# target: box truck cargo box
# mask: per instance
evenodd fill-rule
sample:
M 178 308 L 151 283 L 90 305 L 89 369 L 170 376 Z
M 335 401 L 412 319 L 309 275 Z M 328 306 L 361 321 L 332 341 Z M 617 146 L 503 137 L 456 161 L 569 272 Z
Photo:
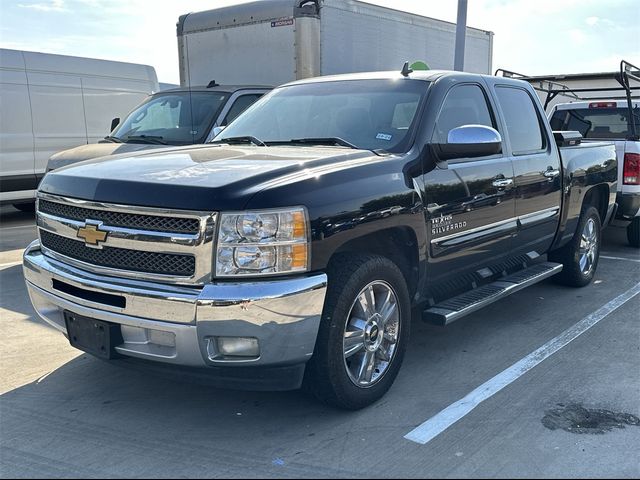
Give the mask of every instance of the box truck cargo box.
M 431 69 L 453 69 L 456 24 L 353 0 L 271 0 L 253 2 L 184 15 L 179 18 L 177 30 L 181 86 L 204 84 L 213 79 L 222 84 L 234 84 L 253 83 L 277 85 L 298 79 L 322 75 L 398 69 L 405 60 L 426 62 Z M 467 27 L 464 71 L 487 74 L 492 71 L 492 54 L 493 32 Z

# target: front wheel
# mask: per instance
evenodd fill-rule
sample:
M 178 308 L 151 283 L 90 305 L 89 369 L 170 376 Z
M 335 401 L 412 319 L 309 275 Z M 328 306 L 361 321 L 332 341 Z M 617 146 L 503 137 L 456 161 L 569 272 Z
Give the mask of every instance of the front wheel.
M 401 365 L 409 336 L 411 311 L 408 289 L 403 275 L 396 265 L 386 258 L 372 255 L 351 254 L 342 256 L 329 270 L 329 287 L 314 353 L 305 370 L 304 388 L 323 402 L 345 409 L 358 409 L 369 405 L 383 396 L 394 382 Z
M 581 287 L 590 283 L 594 277 L 599 258 L 601 241 L 601 223 L 599 213 L 595 207 L 590 206 L 583 210 L 575 233 L 571 241 L 560 249 L 549 253 L 549 260 L 563 264 L 563 270 L 553 278 L 559 283 L 570 286 Z
M 627 238 L 630 245 L 637 248 L 640 248 L 640 217 L 635 217 L 631 223 L 627 227 Z

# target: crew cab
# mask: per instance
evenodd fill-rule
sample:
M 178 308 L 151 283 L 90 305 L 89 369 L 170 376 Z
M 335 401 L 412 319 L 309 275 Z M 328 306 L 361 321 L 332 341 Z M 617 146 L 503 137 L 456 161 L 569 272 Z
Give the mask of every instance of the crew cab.
M 435 71 L 412 72 L 406 64 L 402 71 L 340 75 L 297 81 L 272 90 L 244 112 L 209 144 L 88 161 L 47 173 L 38 190 L 37 221 L 39 236 L 24 252 L 24 276 L 34 308 L 40 316 L 67 336 L 74 347 L 120 363 L 137 362 L 165 370 L 204 372 L 224 386 L 254 389 L 307 389 L 320 400 L 347 409 L 362 408 L 377 400 L 390 388 L 399 371 L 410 334 L 412 309 L 422 310 L 424 320 L 445 325 L 488 304 L 551 276 L 561 283 L 579 287 L 591 282 L 598 264 L 602 228 L 613 214 L 616 195 L 616 155 L 613 143 L 581 143 L 577 132 L 552 132 L 532 86 L 519 80 L 455 72 Z
M 113 118 L 111 125 L 110 134 L 97 143 L 88 144 L 57 152 L 48 159 L 46 172 L 86 160 L 104 156 L 124 153 L 131 154 L 138 151 L 204 143 L 211 140 L 216 134 L 259 98 L 272 89 L 266 86 L 234 85 L 220 85 L 213 81 L 206 86 L 183 87 L 167 89 L 151 95 L 123 119 Z

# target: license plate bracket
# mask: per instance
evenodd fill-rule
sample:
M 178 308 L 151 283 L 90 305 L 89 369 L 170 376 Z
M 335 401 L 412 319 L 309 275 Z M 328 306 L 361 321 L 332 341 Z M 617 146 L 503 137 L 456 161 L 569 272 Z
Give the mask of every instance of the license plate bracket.
M 115 347 L 123 342 L 120 325 L 98 320 L 73 313 L 65 310 L 64 315 L 68 338 L 71 345 L 76 348 L 103 359 L 110 359 L 121 356 L 115 351 Z

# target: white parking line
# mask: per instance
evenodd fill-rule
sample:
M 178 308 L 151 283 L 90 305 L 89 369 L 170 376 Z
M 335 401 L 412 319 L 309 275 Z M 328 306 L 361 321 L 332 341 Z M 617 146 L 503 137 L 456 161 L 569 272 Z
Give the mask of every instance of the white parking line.
M 536 350 L 483 384 L 458 401 L 452 404 L 429 419 L 408 433 L 404 438 L 420 444 L 426 444 L 477 407 L 480 403 L 489 398 L 507 386 L 595 325 L 608 315 L 640 293 L 640 283 L 637 283 L 634 287 L 612 300 Z
M 22 264 L 22 262 L 21 260 L 19 261 L 12 262 L 0 264 L 0 268 L 3 268 L 17 265 Z
M 613 260 L 629 261 L 631 262 L 640 263 L 640 259 L 634 259 L 623 257 L 610 256 L 600 255 L 600 258 L 604 259 Z
M 0 230 L 4 231 L 5 230 L 19 229 L 30 228 L 34 228 L 36 227 L 35 224 L 33 225 L 26 225 L 7 227 L 2 226 L 1 225 Z

